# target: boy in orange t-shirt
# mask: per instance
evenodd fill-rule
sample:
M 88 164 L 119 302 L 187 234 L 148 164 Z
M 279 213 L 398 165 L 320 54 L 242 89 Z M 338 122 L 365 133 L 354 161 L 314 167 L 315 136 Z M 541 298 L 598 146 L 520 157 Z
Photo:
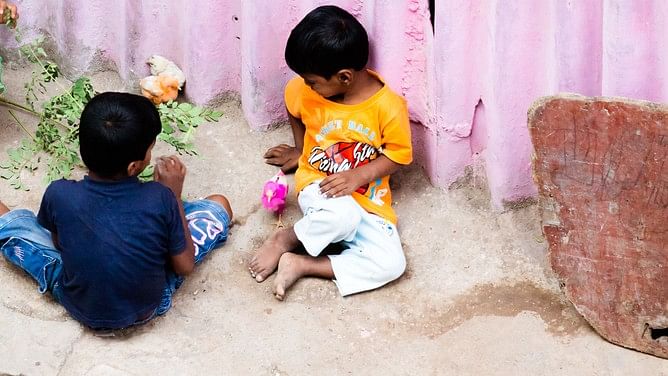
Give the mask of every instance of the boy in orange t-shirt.
M 280 145 L 270 149 L 265 155 L 268 163 L 279 165 L 286 172 L 298 166 L 295 177 L 299 204 L 305 216 L 292 227 L 279 230 L 266 240 L 249 264 L 250 275 L 261 283 L 278 268 L 273 294 L 281 301 L 290 286 L 301 277 L 310 276 L 333 279 L 343 296 L 377 288 L 399 277 L 405 271 L 405 258 L 396 227 L 397 218 L 391 206 L 392 200 L 388 178 L 401 165 L 406 165 L 413 161 L 409 119 L 405 100 L 390 89 L 379 75 L 366 68 L 369 47 L 367 34 L 363 27 L 352 15 L 335 6 L 322 6 L 312 11 L 292 30 L 286 46 L 285 56 L 288 66 L 299 75 L 288 82 L 285 91 L 285 100 L 296 146 Z M 339 255 L 320 255 L 332 243 L 340 243 L 344 249 Z M 291 252 L 301 244 L 309 254 L 302 255 Z

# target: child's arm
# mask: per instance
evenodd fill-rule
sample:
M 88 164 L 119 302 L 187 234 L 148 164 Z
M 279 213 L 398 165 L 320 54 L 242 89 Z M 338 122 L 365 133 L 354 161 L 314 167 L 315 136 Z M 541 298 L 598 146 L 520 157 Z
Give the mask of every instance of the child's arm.
M 288 112 L 288 117 L 291 127 L 296 147 L 290 146 L 286 144 L 281 144 L 271 148 L 264 154 L 265 162 L 272 165 L 279 166 L 284 173 L 288 173 L 294 171 L 298 166 L 298 161 L 302 153 L 305 130 L 305 126 L 300 119 L 293 116 Z
M 326 197 L 338 197 L 351 194 L 359 187 L 372 181 L 385 176 L 390 175 L 396 171 L 401 165 L 391 160 L 382 153 L 379 157 L 367 164 L 353 169 L 330 175 L 323 180 L 320 184 L 320 190 Z
M 51 205 L 54 200 L 53 197 L 53 190 L 52 185 L 57 184 L 55 182 L 48 186 L 43 196 L 41 201 L 39 210 L 37 214 L 37 220 L 38 224 L 49 231 L 51 235 L 52 242 L 56 250 L 61 251 L 58 236 L 55 225 L 53 219 Z
M 178 203 L 179 211 L 185 237 L 185 249 L 177 255 L 172 255 L 171 259 L 173 270 L 179 275 L 183 276 L 192 272 L 194 268 L 194 257 L 195 249 L 189 229 L 181 199 L 183 183 L 185 178 L 186 170 L 185 165 L 175 156 L 169 157 L 159 157 L 155 165 L 154 180 L 161 183 L 172 190 Z

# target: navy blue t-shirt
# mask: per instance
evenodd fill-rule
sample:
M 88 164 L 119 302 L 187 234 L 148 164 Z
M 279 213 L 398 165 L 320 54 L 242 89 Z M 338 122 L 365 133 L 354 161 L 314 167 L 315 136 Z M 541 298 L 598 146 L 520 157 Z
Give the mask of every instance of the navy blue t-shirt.
M 41 225 L 57 235 L 63 266 L 60 282 L 62 289 L 61 303 L 74 318 L 93 328 L 120 328 L 128 326 L 150 315 L 159 305 L 166 282 L 166 271 L 170 268 L 169 256 L 178 254 L 185 249 L 185 237 L 177 201 L 171 190 L 157 182 L 142 183 L 135 177 L 116 182 L 99 182 L 86 177 L 83 181 L 59 180 L 50 184 L 44 195 L 37 219 Z

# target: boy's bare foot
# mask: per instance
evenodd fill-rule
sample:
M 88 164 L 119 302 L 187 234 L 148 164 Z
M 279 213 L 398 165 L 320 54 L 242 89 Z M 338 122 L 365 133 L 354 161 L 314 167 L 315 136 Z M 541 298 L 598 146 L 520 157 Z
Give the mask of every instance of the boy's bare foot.
M 306 276 L 312 276 L 327 279 L 334 279 L 335 277 L 332 267 L 330 257 L 324 256 L 312 257 L 308 255 L 300 255 L 290 252 L 283 254 L 280 258 L 278 266 L 278 271 L 273 288 L 274 295 L 277 299 L 282 301 L 285 297 L 287 290 L 299 279 Z
M 281 301 L 285 298 L 286 292 L 296 281 L 305 275 L 305 270 L 304 266 L 305 258 L 310 256 L 303 256 L 288 252 L 283 254 L 280 258 L 278 266 L 278 270 L 276 278 L 274 282 L 273 290 L 275 298 Z
M 258 282 L 262 282 L 275 271 L 282 255 L 296 247 L 300 243 L 292 227 L 284 229 L 278 230 L 266 240 L 249 263 L 249 270 L 252 277 Z

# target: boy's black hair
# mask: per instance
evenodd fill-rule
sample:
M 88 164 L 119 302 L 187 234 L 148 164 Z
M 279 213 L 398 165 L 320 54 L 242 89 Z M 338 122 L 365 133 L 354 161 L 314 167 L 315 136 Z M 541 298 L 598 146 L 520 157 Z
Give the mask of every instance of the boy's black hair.
M 105 92 L 94 97 L 86 105 L 81 115 L 79 131 L 80 152 L 82 160 L 89 170 L 103 177 L 113 177 L 127 173 L 127 167 L 131 162 L 144 160 L 147 150 L 154 141 L 162 128 L 159 114 L 156 108 L 147 98 L 137 95 L 127 93 Z
M 369 45 L 368 36 L 364 28 L 351 14 L 336 6 L 321 6 L 308 13 L 291 32 L 285 50 L 285 59 L 289 67 L 298 74 L 314 74 L 328 79 L 342 69 L 349 69 L 360 70 L 366 67 L 369 53 Z

